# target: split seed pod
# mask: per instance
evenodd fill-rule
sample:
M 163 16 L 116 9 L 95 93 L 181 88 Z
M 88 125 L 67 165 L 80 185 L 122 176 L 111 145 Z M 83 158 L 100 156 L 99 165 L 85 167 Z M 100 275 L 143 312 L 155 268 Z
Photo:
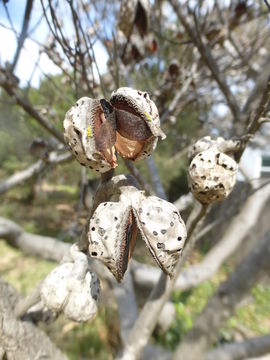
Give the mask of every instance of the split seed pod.
M 133 214 L 131 205 L 121 200 L 118 202 L 109 202 L 101 203 L 95 211 L 90 221 L 89 232 L 88 236 L 89 242 L 89 254 L 93 257 L 100 260 L 114 275 L 118 282 L 122 281 L 125 272 L 127 268 L 128 262 L 132 254 L 135 245 L 137 234 L 137 228 Z
M 78 322 L 90 320 L 96 316 L 98 308 L 97 306 L 100 295 L 100 288 L 99 281 L 95 273 L 91 272 L 88 270 L 83 278 L 78 279 L 74 279 L 73 274 L 74 263 L 64 263 L 53 270 L 45 279 L 41 291 L 41 298 L 44 304 L 51 310 L 57 313 L 61 311 L 64 313 L 67 318 Z
M 155 260 L 163 271 L 170 276 L 174 276 L 174 270 L 183 248 L 187 235 L 186 228 L 178 210 L 174 205 L 155 196 L 151 196 L 142 199 L 134 211 L 137 221 L 138 226 L 141 232 L 142 237 Z
M 158 137 L 165 140 L 165 136 L 160 127 L 160 123 L 158 111 L 154 102 L 150 100 L 148 93 L 135 90 L 135 89 L 124 87 L 113 92 L 110 99 L 110 103 L 114 107 L 116 119 L 116 140 L 115 147 L 121 156 L 133 160 L 143 159 L 150 155 L 152 151 L 156 148 Z
M 194 157 L 189 166 L 189 181 L 192 192 L 195 198 L 203 204 L 209 204 L 217 201 L 221 201 L 229 195 L 235 185 L 238 166 L 234 159 L 227 155 L 219 151 L 216 147 L 213 147 L 201 152 Z
M 150 5 L 149 0 L 122 0 L 120 9 L 119 22 L 119 28 L 125 35 L 128 39 L 131 34 L 135 24 L 139 32 L 142 37 L 147 34 L 149 26 L 150 9 Z
M 105 172 L 116 166 L 116 161 L 115 150 L 113 146 L 115 142 L 115 124 L 114 111 L 111 105 L 105 100 L 95 100 L 87 97 L 83 97 L 77 101 L 76 106 L 73 106 L 66 114 L 64 121 L 64 128 L 65 130 L 64 137 L 72 152 L 81 165 L 86 166 L 99 172 Z

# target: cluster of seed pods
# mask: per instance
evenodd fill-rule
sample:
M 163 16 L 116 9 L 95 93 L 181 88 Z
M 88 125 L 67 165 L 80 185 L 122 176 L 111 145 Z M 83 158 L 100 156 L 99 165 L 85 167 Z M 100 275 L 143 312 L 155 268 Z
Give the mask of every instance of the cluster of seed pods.
M 190 150 L 189 157 L 191 161 L 189 167 L 189 182 L 191 190 L 195 198 L 203 204 L 209 204 L 214 202 L 223 200 L 231 193 L 236 181 L 236 175 L 238 168 L 237 162 L 233 159 L 233 154 L 229 151 L 225 153 L 226 149 L 231 150 L 232 146 L 230 142 L 226 141 L 221 137 L 216 140 L 213 140 L 208 136 L 197 141 Z
M 93 257 L 100 260 L 113 274 L 119 283 L 122 281 L 125 272 L 136 243 L 138 229 L 142 235 L 141 236 L 150 252 L 157 263 L 164 272 L 170 276 L 173 276 L 176 264 L 182 251 L 185 241 L 187 235 L 185 225 L 176 207 L 170 203 L 154 196 L 147 197 L 140 191 L 129 193 L 121 195 L 118 201 L 110 201 L 101 203 L 95 211 L 90 221 L 88 237 L 89 241 L 89 254 Z
M 123 87 L 113 92 L 109 101 L 102 99 L 93 99 L 86 97 L 79 99 L 75 105 L 66 114 L 64 121 L 64 138 L 73 154 L 81 165 L 102 173 L 106 172 L 111 169 L 117 167 L 117 153 L 123 157 L 134 161 L 146 158 L 156 147 L 159 136 L 164 139 L 165 135 L 160 128 L 160 123 L 158 111 L 154 103 L 146 92 L 138 91 L 131 88 Z

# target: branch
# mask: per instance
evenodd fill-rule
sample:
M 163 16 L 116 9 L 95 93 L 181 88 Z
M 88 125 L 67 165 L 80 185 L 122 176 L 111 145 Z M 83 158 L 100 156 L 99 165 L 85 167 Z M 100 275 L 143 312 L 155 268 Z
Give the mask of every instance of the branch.
M 185 359 L 194 360 L 201 359 L 203 354 L 208 348 L 216 337 L 221 326 L 234 312 L 239 303 L 256 283 L 261 280 L 264 275 L 270 270 L 270 264 L 269 260 L 270 252 L 270 232 L 259 241 L 255 250 L 251 252 L 237 268 L 227 281 L 221 284 L 216 292 L 208 302 L 200 316 L 196 319 L 194 327 L 187 334 L 175 352 L 173 359 Z
M 215 349 L 210 351 L 205 355 L 204 360 L 238 360 L 256 357 L 256 358 L 270 353 L 270 335 L 265 335 L 267 336 L 262 336 L 245 340 L 245 341 L 226 344 Z
M 25 40 L 27 36 L 28 27 L 29 23 L 34 0 L 28 0 L 26 5 L 23 23 L 21 33 L 19 37 L 16 51 L 11 68 L 11 72 L 13 73 L 18 61 L 20 54 L 22 48 Z
M 1 295 L 0 300 L 0 355 L 1 359 L 17 359 L 24 360 L 45 358 L 49 360 L 67 360 L 66 356 L 60 352 L 43 331 L 29 322 L 24 322 L 16 319 L 14 313 L 14 307 L 20 298 L 15 289 L 14 289 L 0 278 L 0 291 Z
M 201 37 L 198 31 L 194 31 L 187 21 L 187 17 L 183 14 L 181 10 L 182 6 L 177 0 L 169 0 L 169 2 L 173 8 L 180 22 L 181 22 L 190 38 L 198 49 L 201 55 L 209 69 L 213 77 L 219 86 L 225 97 L 227 101 L 229 107 L 235 119 L 236 120 L 240 118 L 241 112 L 239 107 L 228 85 L 225 77 L 218 67 L 217 63 L 212 55 L 211 50 Z
M 64 153 L 59 155 L 55 152 L 51 152 L 46 160 L 39 160 L 28 168 L 21 171 L 17 172 L 7 179 L 1 182 L 0 183 L 0 194 L 2 194 L 16 186 L 23 183 L 28 180 L 32 178 L 36 175 L 40 173 L 49 165 L 53 165 L 63 163 L 72 160 L 72 157 L 70 153 Z
M 37 121 L 39 122 L 39 124 L 49 132 L 57 139 L 62 143 L 65 144 L 64 138 L 62 134 L 41 114 L 32 106 L 28 99 L 25 99 L 20 96 L 15 89 L 16 89 L 10 81 L 10 76 L 5 69 L 1 68 L 0 69 L 0 86 L 5 89 L 8 94 L 15 99 L 15 102 L 20 106 L 31 116 Z

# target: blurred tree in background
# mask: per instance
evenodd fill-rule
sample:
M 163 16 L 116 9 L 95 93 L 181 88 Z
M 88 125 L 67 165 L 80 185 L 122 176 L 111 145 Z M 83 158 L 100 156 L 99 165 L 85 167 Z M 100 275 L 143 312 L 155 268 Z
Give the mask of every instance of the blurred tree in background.
M 1 198 L 0 239 L 0 269 L 4 279 L 12 284 L 24 295 L 36 292 L 35 287 L 61 259 L 71 244 L 78 240 L 86 221 L 99 180 L 99 174 L 81 167 L 71 156 L 64 141 L 62 124 L 67 110 L 81 97 L 108 98 L 113 90 L 125 86 L 148 92 L 158 108 L 162 127 L 168 138 L 159 143 L 154 154 L 145 161 L 136 162 L 120 159 L 116 174 L 131 173 L 146 192 L 172 201 L 190 225 L 199 205 L 188 190 L 188 151 L 195 141 L 207 135 L 239 140 L 241 146 L 235 160 L 240 161 L 238 182 L 228 200 L 210 206 L 194 234 L 194 249 L 183 254 L 186 264 L 172 286 L 161 274 L 139 241 L 135 251 L 135 260 L 131 260 L 123 285 L 118 285 L 93 265 L 102 282 L 103 299 L 97 319 L 92 323 L 76 324 L 38 308 L 31 310 L 13 289 L 1 279 L 0 322 L 0 359 L 28 359 L 40 349 L 40 359 L 44 353 L 49 359 L 114 359 L 153 359 L 243 359 L 270 354 L 269 219 L 270 184 L 258 165 L 270 154 L 269 138 L 270 58 L 270 4 L 266 1 L 230 0 L 226 1 L 132 0 L 113 1 L 31 0 L 21 2 L 25 8 L 19 17 L 14 0 L 0 2 L 2 34 L 12 34 L 16 46 L 11 58 L 5 59 L 5 48 L 1 45 L 0 70 L 0 194 Z M 29 79 L 21 68 L 27 50 L 33 58 L 28 64 Z M 35 333 L 31 346 L 24 340 Z M 7 331 L 2 320 L 14 324 Z M 30 43 L 37 50 L 32 56 Z M 20 330 L 25 334 L 20 343 Z M 38 329 L 44 329 L 48 337 Z M 10 337 L 16 346 L 12 348 Z

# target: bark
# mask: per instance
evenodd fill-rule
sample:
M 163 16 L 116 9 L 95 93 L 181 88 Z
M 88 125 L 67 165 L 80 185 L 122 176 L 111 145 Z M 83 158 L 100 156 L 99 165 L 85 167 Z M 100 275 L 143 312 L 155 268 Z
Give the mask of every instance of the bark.
M 19 296 L 14 289 L 0 278 L 0 344 L 0 358 L 8 360 L 27 360 L 32 359 L 39 360 L 37 359 L 67 360 L 66 356 L 60 352 L 47 336 L 39 329 L 31 323 L 21 321 L 16 319 L 14 313 L 14 307 L 19 300 Z
M 204 360 L 238 360 L 245 359 L 253 357 L 259 357 L 264 355 L 270 353 L 270 335 L 265 335 L 267 336 L 262 336 L 245 340 L 245 341 L 226 344 L 215 349 L 211 351 L 205 355 Z
M 203 354 L 209 347 L 216 337 L 221 326 L 234 312 L 239 303 L 256 283 L 261 280 L 264 275 L 270 270 L 270 263 L 269 259 L 270 253 L 270 232 L 268 232 L 258 244 L 257 248 L 248 256 L 244 260 L 236 269 L 232 275 L 223 283 L 219 287 L 217 291 L 211 298 L 205 307 L 202 313 L 197 319 L 193 328 L 186 336 L 178 347 L 174 354 L 173 359 L 185 359 L 194 360 L 201 359 Z

